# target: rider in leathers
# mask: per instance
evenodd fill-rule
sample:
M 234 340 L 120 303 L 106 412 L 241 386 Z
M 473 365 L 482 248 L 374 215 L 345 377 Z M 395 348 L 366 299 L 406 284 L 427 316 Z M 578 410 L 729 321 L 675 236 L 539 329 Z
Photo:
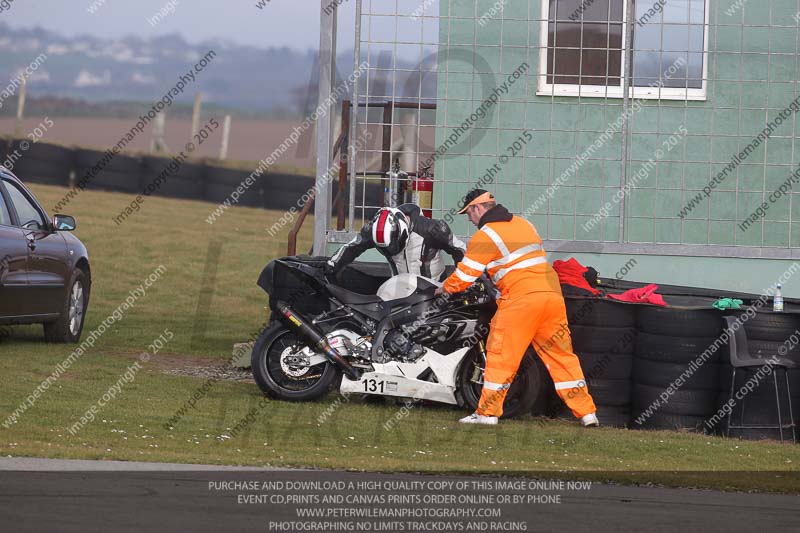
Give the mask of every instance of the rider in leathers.
M 388 259 L 394 275 L 408 273 L 422 276 L 441 281 L 445 278 L 445 266 L 440 252 L 445 251 L 452 257 L 455 265 L 462 260 L 467 245 L 454 236 L 446 221 L 430 219 L 423 216 L 420 207 L 414 204 L 404 204 L 396 208 L 383 208 L 366 224 L 355 238 L 341 248 L 328 262 L 329 269 L 336 274 L 367 250 L 375 248 Z

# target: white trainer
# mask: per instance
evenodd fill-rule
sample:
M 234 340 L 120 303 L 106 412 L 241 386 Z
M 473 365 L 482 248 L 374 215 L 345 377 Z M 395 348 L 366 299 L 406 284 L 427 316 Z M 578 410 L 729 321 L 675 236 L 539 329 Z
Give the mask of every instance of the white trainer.
M 474 413 L 470 415 L 459 420 L 460 423 L 471 424 L 498 425 L 498 417 L 492 416 L 485 416 Z
M 584 427 L 598 427 L 600 424 L 598 419 L 595 413 L 591 413 L 584 416 L 580 419 L 581 422 Z

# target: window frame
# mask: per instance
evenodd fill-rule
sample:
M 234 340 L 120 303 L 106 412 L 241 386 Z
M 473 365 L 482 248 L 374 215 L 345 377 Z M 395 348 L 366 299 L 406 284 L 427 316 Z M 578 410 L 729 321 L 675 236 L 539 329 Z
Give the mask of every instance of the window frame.
M 539 49 L 539 72 L 536 96 L 555 96 L 624 99 L 625 69 L 628 48 L 627 35 L 628 14 L 627 9 L 628 2 L 623 0 L 622 24 L 623 24 L 620 79 L 622 83 L 618 86 L 583 85 L 571 84 L 547 83 L 548 40 L 549 34 L 549 0 L 540 0 L 541 9 Z M 629 97 L 638 99 L 696 101 L 707 101 L 710 15 L 710 0 L 705 0 L 704 16 L 703 59 L 701 88 L 651 87 L 629 87 Z
M 8 224 L 4 224 L 0 218 L 0 226 L 11 227 L 18 227 L 14 224 L 15 222 L 15 214 L 12 210 L 10 203 L 7 199 L 5 189 L 4 180 L 0 179 L 0 210 L 4 209 L 8 216 Z
M 0 179 L 4 190 L 2 191 L 7 201 L 6 203 L 10 212 L 13 226 L 28 231 L 34 231 L 47 232 L 51 230 L 51 222 L 47 214 L 28 190 L 19 182 L 17 182 L 3 175 Z M 14 187 L 14 189 L 19 191 L 23 198 L 29 202 L 42 219 L 44 226 L 37 229 L 26 228 L 22 226 L 22 220 L 11 196 L 10 187 Z

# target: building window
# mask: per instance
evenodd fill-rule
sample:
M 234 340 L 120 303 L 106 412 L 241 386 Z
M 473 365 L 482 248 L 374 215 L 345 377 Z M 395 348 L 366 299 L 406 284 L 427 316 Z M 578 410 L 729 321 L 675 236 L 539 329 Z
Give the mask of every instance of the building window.
M 627 53 L 625 23 L 629 17 L 626 0 L 550 0 L 542 2 L 542 18 L 540 48 L 540 74 L 537 94 L 542 95 L 621 98 L 623 94 L 625 64 Z M 637 98 L 653 98 L 687 100 L 705 100 L 708 32 L 708 0 L 636 0 L 631 22 L 633 26 L 633 50 L 631 96 Z

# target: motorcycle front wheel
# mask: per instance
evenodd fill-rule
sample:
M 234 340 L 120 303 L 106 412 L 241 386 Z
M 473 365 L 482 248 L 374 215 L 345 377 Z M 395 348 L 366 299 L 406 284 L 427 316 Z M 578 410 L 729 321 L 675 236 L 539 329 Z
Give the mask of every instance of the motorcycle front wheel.
M 286 359 L 298 355 L 307 344 L 280 322 L 275 322 L 261 333 L 253 348 L 251 362 L 254 379 L 263 392 L 272 398 L 291 401 L 308 401 L 317 399 L 327 393 L 331 386 L 341 374 L 333 364 L 327 362 L 307 367 L 293 365 Z
M 502 418 L 513 418 L 530 412 L 543 384 L 542 376 L 535 360 L 536 354 L 530 348 L 523 358 L 513 382 L 504 401 Z M 474 412 L 477 408 L 481 396 L 483 385 L 483 373 L 485 365 L 478 349 L 473 349 L 466 356 L 460 367 L 458 378 L 459 394 L 462 406 Z

